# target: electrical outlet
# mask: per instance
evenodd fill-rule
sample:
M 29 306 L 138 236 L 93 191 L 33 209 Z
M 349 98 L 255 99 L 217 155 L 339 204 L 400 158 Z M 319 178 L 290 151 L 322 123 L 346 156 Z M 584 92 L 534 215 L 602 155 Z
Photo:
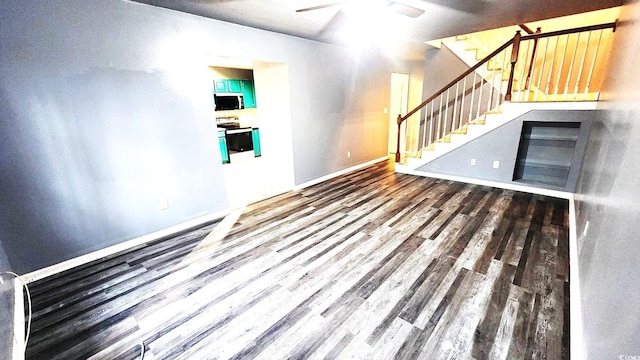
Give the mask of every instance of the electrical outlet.
M 496 160 L 494 160 L 493 163 L 493 169 L 499 169 L 500 165 L 500 161 Z
M 470 164 L 471 166 L 475 166 L 476 164 L 476 160 L 475 158 L 471 158 L 470 160 Z
M 160 208 L 161 210 L 165 210 L 169 208 L 169 206 L 168 199 L 165 198 L 161 200 L 160 204 Z
M 347 152 L 347 157 L 350 158 L 351 154 L 350 155 L 350 151 Z
M 383 111 L 384 111 L 384 114 L 387 114 L 388 112 L 388 108 L 385 107 Z

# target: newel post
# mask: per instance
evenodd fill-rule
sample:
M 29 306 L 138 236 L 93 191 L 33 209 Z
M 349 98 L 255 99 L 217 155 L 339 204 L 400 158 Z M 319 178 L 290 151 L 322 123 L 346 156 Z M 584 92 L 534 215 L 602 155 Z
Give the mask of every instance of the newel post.
M 395 162 L 398 163 L 401 161 L 400 150 L 400 140 L 401 136 L 400 135 L 401 129 L 402 117 L 399 113 L 397 120 L 397 144 L 395 158 Z
M 513 80 L 514 76 L 515 65 L 517 61 L 518 57 L 521 34 L 519 29 L 515 35 L 513 41 L 512 51 L 511 58 L 511 67 L 508 84 L 505 97 L 505 101 L 511 101 L 512 93 Z

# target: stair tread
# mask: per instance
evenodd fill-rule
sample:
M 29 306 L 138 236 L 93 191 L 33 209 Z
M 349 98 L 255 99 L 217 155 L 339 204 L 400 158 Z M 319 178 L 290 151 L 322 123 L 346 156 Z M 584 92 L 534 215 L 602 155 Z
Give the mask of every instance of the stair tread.
M 483 78 L 491 91 L 489 107 L 496 101 L 501 104 L 518 103 L 568 102 L 585 101 L 597 101 L 599 93 L 591 93 L 587 95 L 579 94 L 575 97 L 571 94 L 546 95 L 542 90 L 535 88 L 534 84 L 530 84 L 531 89 L 523 89 L 530 80 L 524 81 L 524 70 L 517 67 L 513 68 L 505 54 L 503 59 L 503 52 L 491 59 L 478 68 L 474 74 L 474 82 L 477 75 Z M 522 109 L 519 105 L 504 112 L 502 106 L 500 105 L 469 121 L 463 126 L 436 140 L 418 151 L 428 153 L 432 158 L 439 156 L 483 135 L 492 130 L 520 116 Z M 490 53 L 484 50 L 488 45 L 482 41 L 487 36 L 476 38 L 472 34 L 455 36 L 442 42 L 467 64 L 476 64 Z M 511 90 L 511 98 L 506 102 L 506 90 L 513 70 Z M 456 116 L 455 110 L 453 116 L 449 115 L 447 122 L 447 128 Z M 466 116 L 473 117 L 476 112 L 469 114 L 467 110 Z M 497 117 L 493 116 L 488 120 L 489 115 L 502 115 Z M 465 135 L 465 137 L 452 136 L 454 135 Z M 480 128 L 474 125 L 484 125 Z M 484 99 L 487 95 L 482 93 Z M 481 108 L 488 105 L 484 103 Z M 475 126 L 471 131 L 471 125 Z M 445 146 L 439 144 L 451 144 Z

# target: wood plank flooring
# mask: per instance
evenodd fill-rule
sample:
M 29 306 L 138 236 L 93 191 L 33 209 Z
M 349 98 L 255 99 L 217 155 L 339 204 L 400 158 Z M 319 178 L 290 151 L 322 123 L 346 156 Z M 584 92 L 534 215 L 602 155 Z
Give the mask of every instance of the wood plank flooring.
M 299 191 L 289 192 L 248 206 L 237 219 L 232 218 L 108 257 L 31 284 L 34 310 L 32 332 L 27 351 L 27 359 L 139 359 L 142 343 L 149 359 L 569 359 L 568 201 L 512 191 L 393 173 L 392 165 L 383 162 Z

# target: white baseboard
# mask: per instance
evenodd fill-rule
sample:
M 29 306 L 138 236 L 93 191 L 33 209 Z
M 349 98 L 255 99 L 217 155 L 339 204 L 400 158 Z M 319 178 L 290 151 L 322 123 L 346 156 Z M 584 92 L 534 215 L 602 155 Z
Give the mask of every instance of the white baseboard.
M 228 209 L 209 214 L 183 223 L 179 224 L 139 237 L 87 254 L 72 259 L 41 269 L 23 275 L 22 278 L 28 283 L 38 280 L 87 263 L 131 248 L 137 246 L 192 228 L 204 223 L 220 219 L 228 215 L 230 211 Z
M 153 241 L 160 238 L 174 234 L 207 222 L 223 218 L 230 213 L 229 209 L 210 214 L 161 230 L 136 238 L 84 255 L 41 269 L 22 275 L 22 278 L 28 283 L 39 280 L 72 268 L 128 249 L 137 246 Z M 296 186 L 292 190 L 298 190 L 368 166 L 388 159 L 388 155 L 354 166 L 339 171 Z
M 570 339 L 571 359 L 585 359 L 583 332 L 582 302 L 580 287 L 577 233 L 577 217 L 575 205 L 575 194 L 567 192 L 534 188 L 516 184 L 511 184 L 454 176 L 410 170 L 401 165 L 396 167 L 396 172 L 401 173 L 443 179 L 512 190 L 566 199 L 569 201 L 569 257 L 570 279 Z
M 573 200 L 574 198 L 574 194 L 569 192 L 537 188 L 514 183 L 505 183 L 458 176 L 411 170 L 405 166 L 396 164 L 396 172 L 400 173 L 420 176 L 454 181 L 498 188 L 523 192 L 559 198 Z
M 575 203 L 575 199 L 569 199 L 569 247 L 570 291 L 570 339 L 571 359 L 586 359 L 583 335 L 583 324 L 582 301 L 580 285 L 579 263 L 578 252 L 577 223 L 577 216 Z
M 386 161 L 390 158 L 388 156 L 384 156 L 376 159 L 347 168 L 312 180 L 295 186 L 293 190 L 300 190 L 307 187 L 312 186 L 317 184 L 334 178 L 363 168 L 374 164 L 382 161 Z
M 15 298 L 14 305 L 14 326 L 12 348 L 13 360 L 25 360 L 24 346 L 25 347 L 24 341 L 25 339 L 25 319 L 23 285 L 19 278 L 14 278 L 14 285 Z

